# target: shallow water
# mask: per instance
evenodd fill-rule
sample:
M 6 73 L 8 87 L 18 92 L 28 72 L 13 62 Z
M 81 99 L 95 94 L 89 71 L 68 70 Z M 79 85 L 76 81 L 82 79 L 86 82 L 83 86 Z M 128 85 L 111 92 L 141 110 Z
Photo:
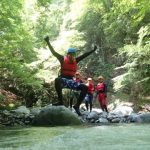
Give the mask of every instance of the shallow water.
M 150 124 L 118 124 L 120 125 L 98 126 L 77 126 L 71 127 L 73 126 L 65 127 L 40 127 L 20 128 L 0 128 L 0 150 L 61 150 L 99 150 L 150 150 Z

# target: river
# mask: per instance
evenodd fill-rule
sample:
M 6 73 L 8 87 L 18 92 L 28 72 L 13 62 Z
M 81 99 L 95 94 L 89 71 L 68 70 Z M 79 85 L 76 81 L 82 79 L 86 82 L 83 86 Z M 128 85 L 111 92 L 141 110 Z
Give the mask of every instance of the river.
M 0 150 L 150 150 L 150 124 L 113 124 L 115 125 L 92 126 L 76 126 L 54 127 L 36 127 L 16 128 L 0 128 Z

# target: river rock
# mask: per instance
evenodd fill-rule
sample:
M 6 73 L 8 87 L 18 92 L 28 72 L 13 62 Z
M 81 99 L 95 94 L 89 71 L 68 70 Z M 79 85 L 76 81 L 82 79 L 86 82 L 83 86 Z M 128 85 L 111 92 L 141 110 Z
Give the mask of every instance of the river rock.
M 37 114 L 33 120 L 33 125 L 38 126 L 49 126 L 66 125 L 76 125 L 81 124 L 81 121 L 77 115 L 69 110 L 69 109 L 63 106 L 54 106 L 50 105 L 48 106 L 47 106 L 41 109 L 40 113 L 38 115 Z
M 89 120 L 94 119 L 95 120 L 99 119 L 99 116 L 97 112 L 93 111 L 92 112 L 88 114 L 87 119 Z
M 41 110 L 41 107 L 34 107 L 30 109 L 30 113 L 35 116 L 39 114 Z
M 150 123 L 150 113 L 144 113 L 142 114 L 134 114 L 129 116 L 128 120 L 130 120 L 130 122 L 144 123 Z
M 127 116 L 131 114 L 132 112 L 133 114 L 133 108 L 132 108 L 128 106 L 119 106 L 110 113 L 115 114 L 121 116 Z
M 99 117 L 98 122 L 103 123 L 108 123 L 109 121 L 105 118 L 100 118 Z
M 21 106 L 16 109 L 11 111 L 11 112 L 15 112 L 17 114 L 28 114 L 29 115 L 30 114 L 30 110 L 25 106 Z
M 150 123 L 150 113 L 146 113 L 138 115 L 140 116 L 142 122 L 146 123 Z

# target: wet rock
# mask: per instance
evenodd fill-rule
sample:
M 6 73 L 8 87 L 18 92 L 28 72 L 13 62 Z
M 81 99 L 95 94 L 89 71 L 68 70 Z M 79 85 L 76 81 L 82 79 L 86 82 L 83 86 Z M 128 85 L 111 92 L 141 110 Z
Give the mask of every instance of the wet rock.
M 18 114 L 22 114 L 20 113 L 25 114 L 30 114 L 30 110 L 25 106 L 21 106 L 16 109 L 11 111 L 17 113 Z
M 150 113 L 146 113 L 138 115 L 138 119 L 139 117 L 138 122 L 143 123 L 150 123 Z
M 40 113 L 41 109 L 41 107 L 35 107 L 30 109 L 30 113 L 33 115 L 38 115 Z
M 98 113 L 96 111 L 92 111 L 92 112 L 88 114 L 87 119 L 89 120 L 93 119 L 97 120 L 99 117 Z
M 48 106 L 46 107 L 41 109 L 40 113 L 38 115 L 37 114 L 33 120 L 33 125 L 40 126 L 48 126 L 65 125 L 76 125 L 81 124 L 81 120 L 73 113 L 67 108 L 63 106 Z
M 100 109 L 94 109 L 94 107 L 92 112 L 84 111 L 82 111 L 82 116 L 78 117 L 74 110 L 66 108 L 65 106 L 55 106 L 49 105 L 42 108 L 41 107 L 37 107 L 31 108 L 29 109 L 24 106 L 21 106 L 14 110 L 7 111 L 9 110 L 0 111 L 0 126 L 24 126 L 28 125 L 43 126 L 47 126 L 68 125 L 77 125 L 82 123 L 86 124 L 87 123 L 96 123 L 100 124 L 117 123 L 128 123 L 132 122 L 145 123 L 150 123 L 150 113 L 143 112 L 141 113 L 134 113 L 132 107 L 130 110 L 129 106 L 122 106 L 118 107 L 114 110 L 112 112 L 108 113 L 99 110 L 102 110 Z
M 150 113 L 146 113 L 138 114 L 134 113 L 130 115 L 127 119 L 129 122 L 133 122 L 142 123 L 150 123 Z
M 119 123 L 120 122 L 120 118 L 115 118 L 110 121 L 113 123 Z
M 99 118 L 98 121 L 100 123 L 108 123 L 109 121 L 105 118 Z

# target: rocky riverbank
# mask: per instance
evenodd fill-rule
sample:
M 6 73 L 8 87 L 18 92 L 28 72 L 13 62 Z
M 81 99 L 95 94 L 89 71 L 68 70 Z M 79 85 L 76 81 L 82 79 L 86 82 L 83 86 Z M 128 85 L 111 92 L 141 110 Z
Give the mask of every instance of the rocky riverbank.
M 82 116 L 78 116 L 75 112 L 74 109 L 70 109 L 63 106 L 56 106 L 48 105 L 44 107 L 42 107 L 26 108 L 25 106 L 21 106 L 14 110 L 9 110 L 11 111 L 5 110 L 1 110 L 0 113 L 0 126 L 51 126 L 72 125 L 77 125 L 87 123 L 91 123 L 94 125 L 98 125 L 114 123 L 150 123 L 150 112 L 141 112 L 135 113 L 132 108 L 133 107 L 121 105 L 117 107 L 112 111 L 108 113 L 104 112 L 102 112 L 102 110 L 98 108 L 93 108 L 92 112 L 85 111 L 84 107 L 81 107 L 81 110 Z

